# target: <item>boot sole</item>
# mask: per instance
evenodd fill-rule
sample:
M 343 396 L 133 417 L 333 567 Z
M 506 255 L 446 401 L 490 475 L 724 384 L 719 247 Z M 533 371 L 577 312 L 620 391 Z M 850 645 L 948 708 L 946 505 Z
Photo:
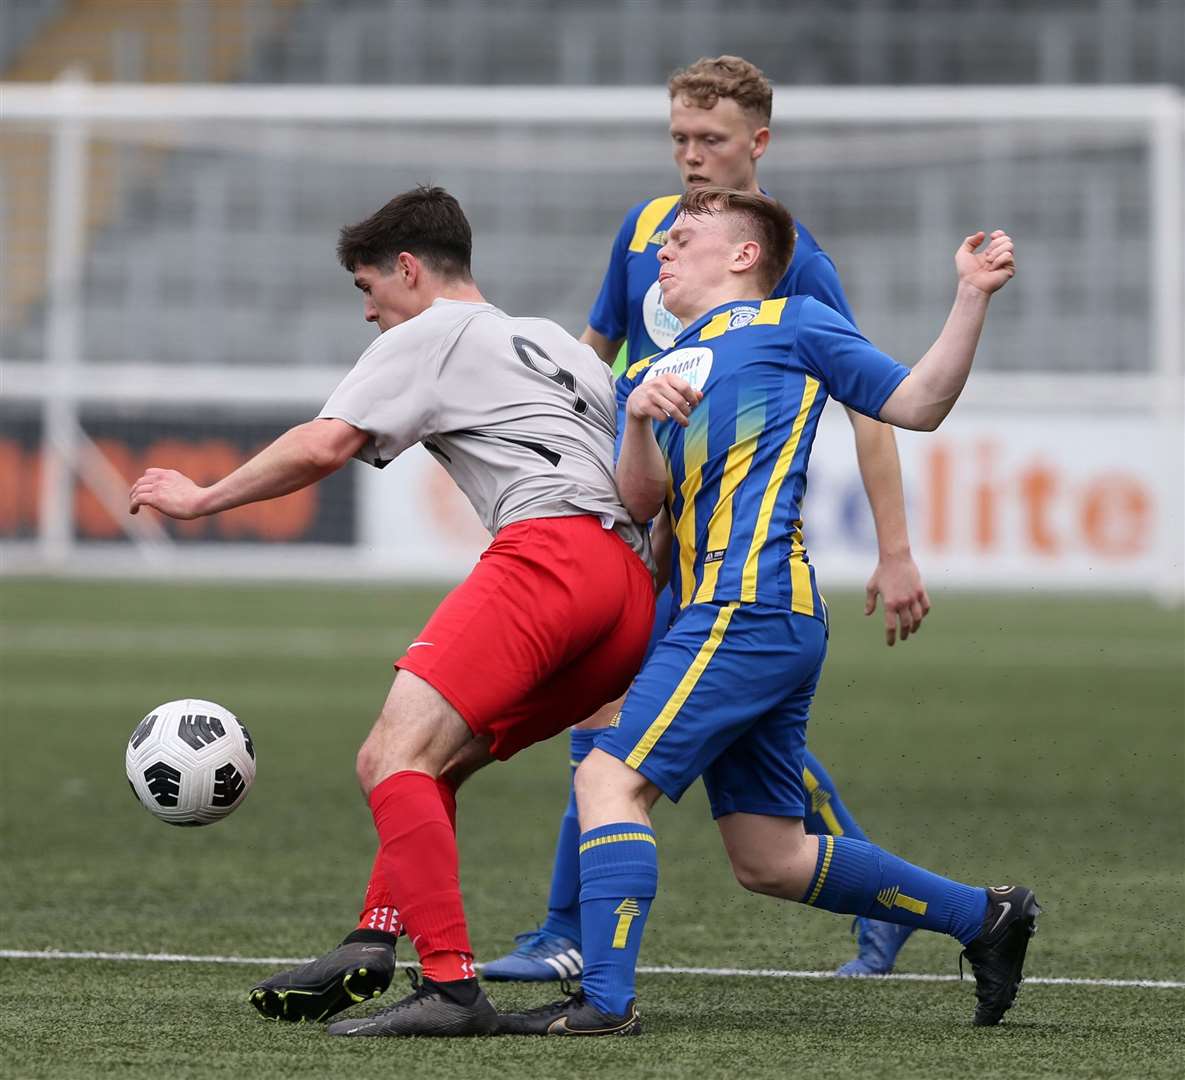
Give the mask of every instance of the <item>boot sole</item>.
M 250 992 L 249 1001 L 266 1019 L 296 1023 L 320 1022 L 354 1005 L 380 996 L 390 985 L 390 973 L 358 967 L 336 974 L 320 985 L 296 987 L 279 987 L 257 986 Z
M 497 1014 L 490 1005 L 488 1010 L 483 1009 L 475 1015 L 457 1016 L 452 1019 L 424 1024 L 409 1023 L 405 1028 L 396 1022 L 384 1027 L 381 1022 L 373 1027 L 349 1027 L 353 1022 L 348 1020 L 332 1026 L 328 1033 L 333 1036 L 360 1038 L 391 1038 L 424 1037 L 450 1038 L 455 1037 L 480 1037 L 500 1034 Z

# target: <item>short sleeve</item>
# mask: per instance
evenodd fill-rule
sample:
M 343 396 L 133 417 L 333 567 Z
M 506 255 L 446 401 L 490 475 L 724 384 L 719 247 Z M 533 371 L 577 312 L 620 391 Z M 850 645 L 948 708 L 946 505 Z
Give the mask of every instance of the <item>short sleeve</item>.
M 817 251 L 807 259 L 796 275 L 793 291 L 797 294 L 811 296 L 840 314 L 852 325 L 857 325 L 843 289 L 837 269 L 825 251 Z
M 405 450 L 434 432 L 434 422 L 438 409 L 437 366 L 441 350 L 439 339 L 428 331 L 428 320 L 419 317 L 385 332 L 368 348 L 330 396 L 319 414 L 320 418 L 340 419 L 369 435 L 368 441 L 356 455 L 362 461 L 381 468 Z
M 799 315 L 796 339 L 799 355 L 813 375 L 821 380 L 830 396 L 861 413 L 877 419 L 884 403 L 910 371 L 875 347 L 843 316 L 818 300 L 808 297 L 803 300 Z
M 618 232 L 611 250 L 610 260 L 603 279 L 600 291 L 589 314 L 588 326 L 611 341 L 616 341 L 626 337 L 628 330 L 628 303 L 626 265 L 629 241 L 635 227 L 632 214 L 626 218 Z

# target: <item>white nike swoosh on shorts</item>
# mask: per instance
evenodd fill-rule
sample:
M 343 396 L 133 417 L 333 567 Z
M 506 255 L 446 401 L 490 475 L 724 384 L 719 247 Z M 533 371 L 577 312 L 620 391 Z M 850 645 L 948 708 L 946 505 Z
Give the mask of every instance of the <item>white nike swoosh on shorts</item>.
M 417 647 L 428 646 L 432 646 L 436 643 L 424 641 L 414 641 L 407 647 L 408 651 Z

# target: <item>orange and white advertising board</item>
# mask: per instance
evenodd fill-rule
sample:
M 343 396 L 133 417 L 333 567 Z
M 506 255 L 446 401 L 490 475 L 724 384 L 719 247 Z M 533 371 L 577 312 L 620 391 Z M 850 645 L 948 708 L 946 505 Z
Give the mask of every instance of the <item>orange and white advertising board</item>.
M 1147 591 L 1178 597 L 1182 589 L 1185 532 L 1182 429 L 1179 422 L 1140 415 L 1013 413 L 964 409 L 957 412 L 935 433 L 898 432 L 913 551 L 929 586 L 1005 590 Z M 404 578 L 459 579 L 472 565 L 488 538 L 461 494 L 427 453 L 417 449 L 365 481 L 361 490 L 361 538 L 374 571 Z M 850 428 L 841 410 L 833 404 L 825 413 L 812 452 L 804 517 L 807 547 L 823 588 L 862 585 L 877 561 L 875 533 L 856 463 Z

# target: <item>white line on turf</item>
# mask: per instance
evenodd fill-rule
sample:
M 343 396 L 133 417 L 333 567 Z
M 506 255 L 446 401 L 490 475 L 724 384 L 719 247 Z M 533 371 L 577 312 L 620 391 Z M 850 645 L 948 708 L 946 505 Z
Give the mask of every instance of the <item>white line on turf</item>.
M 278 966 L 290 966 L 310 961 L 313 957 L 258 957 L 89 951 L 28 950 L 0 949 L 0 959 L 62 960 L 94 960 L 124 962 L 144 962 Z M 784 979 L 827 979 L 836 977 L 833 971 L 822 971 L 664 966 L 639 966 L 638 974 L 696 975 L 714 977 L 738 977 Z M 1049 977 L 1026 977 L 1025 982 L 1030 985 L 1048 985 L 1151 989 L 1185 989 L 1185 981 L 1163 980 Z M 899 973 L 875 978 L 879 981 L 915 982 L 958 982 L 959 975 Z M 398 967 L 410 967 L 415 965 L 399 962 Z

